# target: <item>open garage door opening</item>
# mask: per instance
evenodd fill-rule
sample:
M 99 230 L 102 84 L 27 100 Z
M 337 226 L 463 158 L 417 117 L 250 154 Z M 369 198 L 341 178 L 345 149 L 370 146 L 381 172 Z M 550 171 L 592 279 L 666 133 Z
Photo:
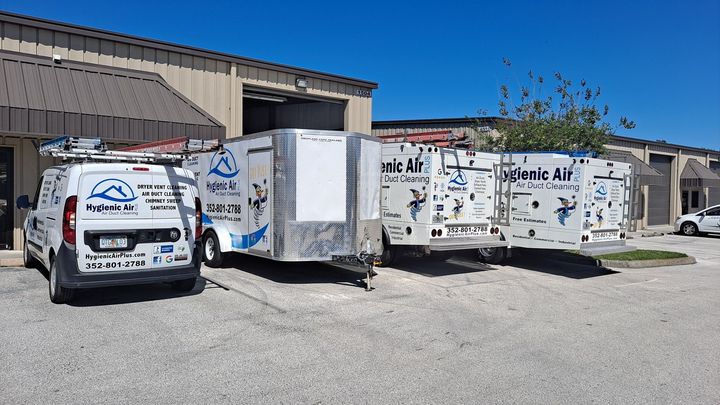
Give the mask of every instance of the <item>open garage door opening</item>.
M 264 89 L 248 87 L 243 88 L 243 134 L 250 134 L 273 129 L 288 128 L 295 128 L 329 130 L 344 130 L 345 124 L 345 112 L 346 104 L 342 101 L 304 95 L 292 94 Z

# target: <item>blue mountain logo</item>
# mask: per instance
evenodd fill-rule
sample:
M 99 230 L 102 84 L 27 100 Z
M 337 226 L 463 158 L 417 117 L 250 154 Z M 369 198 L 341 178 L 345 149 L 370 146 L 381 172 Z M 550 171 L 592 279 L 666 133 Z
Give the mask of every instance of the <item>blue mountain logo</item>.
M 595 191 L 596 194 L 599 194 L 603 196 L 607 195 L 607 193 L 606 186 L 604 182 L 600 182 L 597 187 Z
M 212 174 L 225 178 L 234 178 L 239 172 L 236 161 L 233 155 L 229 150 L 225 150 L 223 153 L 217 152 L 213 156 L 210 163 L 211 168 L 208 173 L 208 176 Z
M 458 169 L 452 174 L 450 178 L 449 183 L 453 183 L 458 185 L 461 186 L 467 185 L 468 183 L 465 173 L 462 170 Z
M 101 181 L 95 185 L 91 192 L 91 194 L 87 199 L 97 198 L 115 202 L 131 202 L 138 198 L 131 186 L 127 183 L 119 179 L 112 178 Z

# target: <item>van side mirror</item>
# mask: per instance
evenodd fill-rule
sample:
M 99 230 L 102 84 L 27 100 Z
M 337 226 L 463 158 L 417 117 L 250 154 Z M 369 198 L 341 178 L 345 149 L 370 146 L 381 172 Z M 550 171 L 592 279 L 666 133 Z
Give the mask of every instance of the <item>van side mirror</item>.
M 27 195 L 22 195 L 18 197 L 16 201 L 16 205 L 18 209 L 25 209 L 30 208 L 31 204 L 29 200 L 29 196 Z

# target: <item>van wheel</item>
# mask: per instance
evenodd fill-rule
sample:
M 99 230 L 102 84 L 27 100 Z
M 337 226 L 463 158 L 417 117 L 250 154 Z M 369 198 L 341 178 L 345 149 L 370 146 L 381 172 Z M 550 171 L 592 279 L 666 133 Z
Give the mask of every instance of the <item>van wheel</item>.
M 70 301 L 74 294 L 74 290 L 60 286 L 58 280 L 58 273 L 56 263 L 54 259 L 55 258 L 51 258 L 51 263 L 49 271 L 49 294 L 51 302 L 58 304 L 62 304 Z
M 35 268 L 37 264 L 37 262 L 35 258 L 31 255 L 29 251 L 26 237 L 24 237 L 23 254 L 23 263 L 25 268 Z
M 193 278 L 181 280 L 173 281 L 171 285 L 174 290 L 176 291 L 183 292 L 187 292 L 191 291 L 194 287 L 196 283 L 197 278 L 193 276 Z
M 506 248 L 495 247 L 497 248 L 479 248 L 479 258 L 486 263 L 491 264 L 499 264 L 503 262 L 507 255 Z
M 216 268 L 221 266 L 223 259 L 223 255 L 220 249 L 220 245 L 216 234 L 212 231 L 208 231 L 205 236 L 203 242 L 203 258 L 205 263 L 210 267 Z
M 682 224 L 681 229 L 682 233 L 687 236 L 693 236 L 698 234 L 698 230 L 696 225 L 694 223 L 690 222 L 686 222 Z

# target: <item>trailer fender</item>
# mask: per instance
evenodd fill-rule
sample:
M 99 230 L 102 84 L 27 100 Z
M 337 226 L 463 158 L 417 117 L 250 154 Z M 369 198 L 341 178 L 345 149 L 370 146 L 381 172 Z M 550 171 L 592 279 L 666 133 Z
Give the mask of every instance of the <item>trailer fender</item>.
M 229 231 L 225 228 L 221 227 L 208 227 L 203 234 L 207 234 L 207 232 L 212 231 L 217 235 L 220 246 L 221 253 L 228 252 L 232 251 L 231 238 Z

